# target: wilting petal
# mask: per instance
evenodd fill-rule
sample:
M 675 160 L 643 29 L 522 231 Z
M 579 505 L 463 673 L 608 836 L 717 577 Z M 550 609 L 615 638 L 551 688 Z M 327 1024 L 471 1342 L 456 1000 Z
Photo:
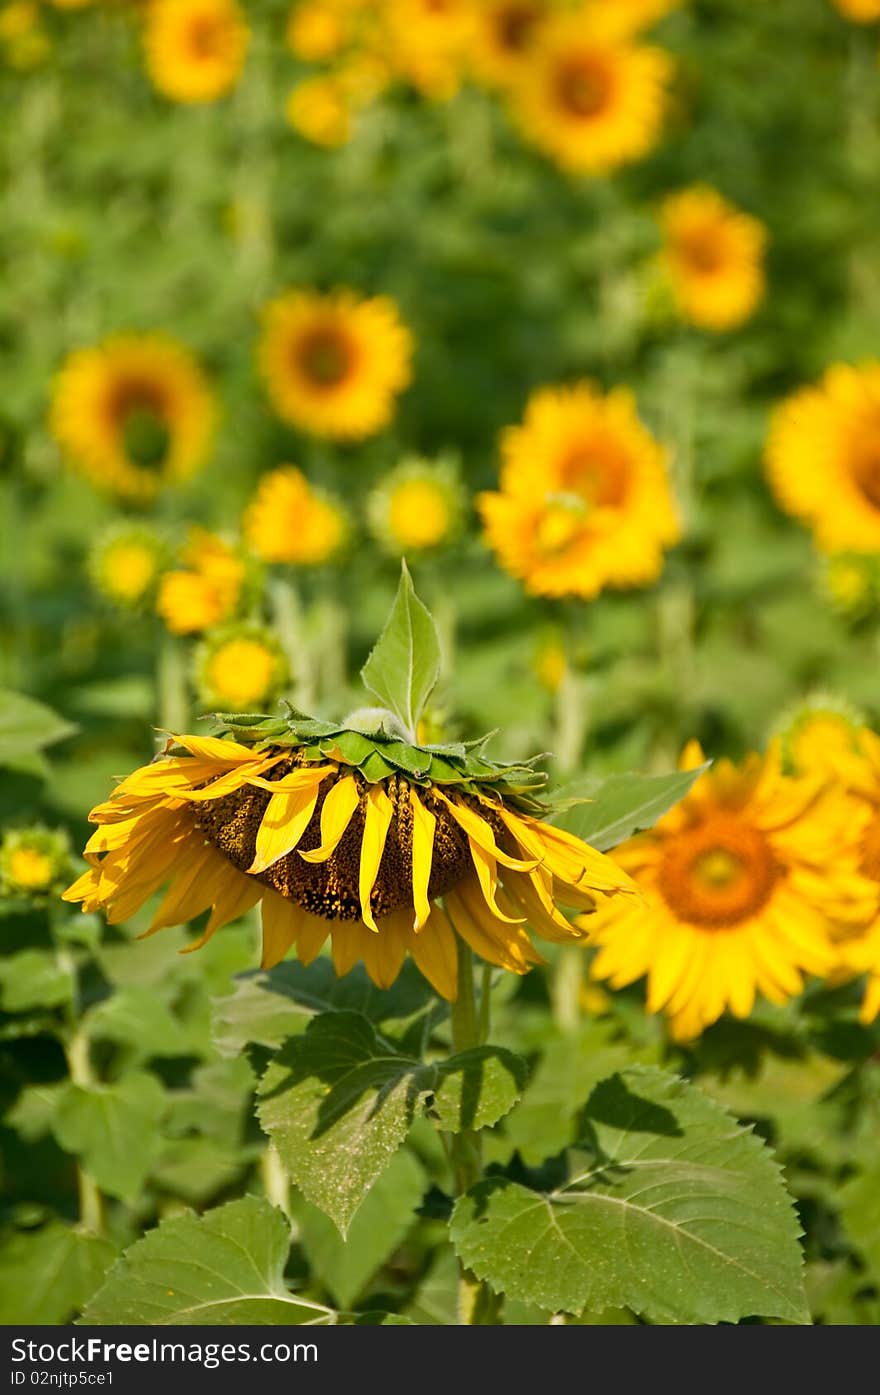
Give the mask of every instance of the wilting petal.
M 413 929 L 418 930 L 426 924 L 431 912 L 428 890 L 432 867 L 433 849 L 437 817 L 421 802 L 415 787 L 410 787 L 410 795 L 413 819 L 412 840 L 412 882 L 415 917 Z
M 380 784 L 369 785 L 366 795 L 366 813 L 362 841 L 359 882 L 359 894 L 363 921 L 373 931 L 378 933 L 378 928 L 371 909 L 371 893 L 377 877 L 392 816 L 394 811 L 391 801 Z
M 419 933 L 413 935 L 410 945 L 410 952 L 417 967 L 438 993 L 448 1001 L 453 1001 L 457 995 L 457 972 L 458 954 L 456 937 L 448 918 L 441 908 L 434 904 L 430 915 Z
M 321 812 L 321 843 L 318 848 L 307 851 L 299 850 L 299 856 L 309 863 L 317 863 L 328 860 L 336 849 L 347 829 L 360 800 L 360 793 L 356 779 L 352 776 L 345 776 L 328 791 Z
M 473 810 L 466 805 L 458 803 L 444 795 L 438 788 L 435 792 L 447 806 L 455 819 L 467 835 L 470 841 L 474 842 L 499 863 L 512 869 L 525 872 L 533 870 L 542 859 L 540 855 L 526 862 L 511 856 L 498 847 L 493 828 Z
M 482 894 L 491 912 L 500 920 L 507 923 L 523 923 L 525 916 L 510 917 L 499 909 L 496 896 L 497 882 L 497 866 L 494 858 L 472 839 L 468 836 L 469 847 Z
M 265 811 L 257 834 L 254 859 L 247 871 L 252 874 L 261 873 L 295 849 L 312 819 L 318 798 L 318 785 L 311 784 L 300 790 L 274 794 Z

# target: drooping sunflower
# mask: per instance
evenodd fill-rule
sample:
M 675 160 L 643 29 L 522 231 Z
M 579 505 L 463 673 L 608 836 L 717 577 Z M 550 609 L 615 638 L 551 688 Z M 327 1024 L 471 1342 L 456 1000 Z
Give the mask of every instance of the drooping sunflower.
M 664 549 L 678 541 L 680 528 L 669 484 L 665 451 L 640 422 L 631 392 L 619 388 L 604 396 L 586 382 L 572 387 L 541 389 L 530 398 L 523 425 L 507 429 L 502 438 L 503 462 L 499 492 L 481 494 L 477 501 L 487 538 L 503 567 L 522 581 L 531 594 L 595 596 L 606 586 L 627 587 L 649 584 L 660 574 Z
M 248 28 L 237 0 L 151 0 L 146 16 L 144 40 L 147 67 L 151 80 L 159 92 L 174 101 L 194 104 L 214 101 L 231 90 L 237 82 L 244 64 L 249 36 Z
M 737 209 L 712 188 L 697 185 L 665 199 L 660 216 L 666 244 L 660 258 L 680 314 L 695 325 L 718 333 L 743 324 L 754 312 L 765 292 L 764 253 L 766 234 L 761 222 Z
M 833 0 L 834 5 L 843 16 L 857 23 L 867 24 L 880 20 L 880 0 Z
M 690 1040 L 729 1009 L 736 1017 L 748 1017 L 758 992 L 777 1004 L 802 991 L 805 974 L 826 975 L 837 962 L 831 927 L 839 923 L 862 923 L 870 914 L 876 895 L 867 879 L 856 872 L 847 851 L 853 839 L 849 800 L 825 791 L 822 781 L 784 776 L 778 746 L 774 742 L 765 758 L 754 754 L 739 767 L 726 760 L 699 777 L 688 796 L 650 831 L 617 848 L 613 858 L 636 879 L 646 901 L 604 907 L 587 923 L 598 949 L 592 973 L 617 989 L 648 975 L 647 1010 L 666 1012 L 673 1037 Z M 702 753 L 694 742 L 685 752 L 683 764 L 691 769 L 702 762 Z
M 458 473 L 453 463 L 447 460 L 431 461 L 412 458 L 404 461 L 380 480 L 367 502 L 367 514 L 372 533 L 386 550 L 397 556 L 430 552 L 451 542 L 460 530 L 464 509 L 464 496 Z
M 672 66 L 670 57 L 661 49 L 611 39 L 586 16 L 563 14 L 541 26 L 527 65 L 512 90 L 513 113 L 525 135 L 564 169 L 576 174 L 604 175 L 649 153 L 660 136 Z
M 766 454 L 770 483 L 782 508 L 812 527 L 818 546 L 827 552 L 854 551 L 875 552 L 880 550 L 880 362 L 869 362 L 859 367 L 840 364 L 830 367 L 818 385 L 801 388 L 779 406 L 772 419 Z
M 583 941 L 585 933 L 557 910 L 557 901 L 585 912 L 607 899 L 633 894 L 630 879 L 610 860 L 572 835 L 542 821 L 536 793 L 543 779 L 531 766 L 503 766 L 487 761 L 478 749 L 417 747 L 380 728 L 369 733 L 291 715 L 287 718 L 223 719 L 219 735 L 173 737 L 161 757 L 127 777 L 89 817 L 98 826 L 86 847 L 87 870 L 64 894 L 87 910 L 104 909 L 111 924 L 129 919 L 163 884 L 168 887 L 146 934 L 211 913 L 194 950 L 224 925 L 261 901 L 264 967 L 278 963 L 293 946 L 305 964 L 314 959 L 329 936 L 336 971 L 344 975 L 361 959 L 377 986 L 389 987 L 408 953 L 442 997 L 456 997 L 457 936 L 490 963 L 522 975 L 540 961 L 528 930 L 553 942 Z
M 150 501 L 163 488 L 188 479 L 204 462 L 211 447 L 216 415 L 214 398 L 199 365 L 182 346 L 162 335 L 127 335 L 109 339 L 97 347 L 73 351 L 55 380 L 49 426 L 70 464 L 96 484 L 129 500 Z
M 478 79 L 491 86 L 504 89 L 521 78 L 542 22 L 546 19 L 551 9 L 550 0 L 486 0 L 477 9 L 470 60 L 473 71 Z
M 391 420 L 396 397 L 410 382 L 413 341 L 392 300 L 383 296 L 366 299 L 347 289 L 327 295 L 294 291 L 280 297 L 266 306 L 259 360 L 275 410 L 285 420 L 313 434 L 334 439 L 357 440 L 376 434 Z
M 248 546 L 262 561 L 303 566 L 315 566 L 329 562 L 338 556 L 349 538 L 350 524 L 346 511 L 338 499 L 313 487 L 297 468 L 290 466 L 273 470 L 261 478 L 255 497 L 244 514 L 243 529 Z

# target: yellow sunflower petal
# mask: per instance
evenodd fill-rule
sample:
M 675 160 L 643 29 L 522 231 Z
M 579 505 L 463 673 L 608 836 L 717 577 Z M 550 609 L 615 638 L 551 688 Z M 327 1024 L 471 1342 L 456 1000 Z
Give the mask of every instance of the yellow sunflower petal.
M 254 857 L 248 872 L 252 874 L 262 873 L 282 858 L 294 851 L 312 819 L 318 798 L 318 785 L 311 783 L 300 789 L 273 795 L 266 808 L 257 834 Z
M 456 938 L 448 917 L 440 907 L 434 905 L 429 916 L 418 934 L 414 934 L 410 947 L 410 953 L 419 970 L 441 996 L 450 1002 L 457 997 L 457 974 L 458 954 Z
M 526 861 L 510 856 L 497 846 L 494 832 L 490 825 L 468 806 L 456 802 L 444 795 L 440 789 L 436 789 L 435 793 L 447 806 L 455 819 L 470 839 L 491 857 L 501 864 L 514 870 L 526 872 L 533 870 L 543 858 L 539 856 Z
M 360 793 L 354 776 L 345 776 L 328 791 L 321 812 L 321 843 L 318 848 L 308 851 L 299 850 L 299 856 L 309 863 L 317 863 L 328 860 L 336 849 L 347 829 L 360 800 Z
M 394 812 L 392 803 L 380 784 L 370 785 L 367 791 L 365 820 L 362 841 L 359 880 L 359 891 L 362 919 L 372 931 L 378 933 L 378 928 L 371 909 L 371 893 L 377 877 L 391 820 Z
M 417 931 L 424 927 L 431 915 L 431 904 L 428 893 L 432 864 L 436 817 L 420 800 L 415 787 L 410 787 L 410 795 L 413 818 L 412 841 L 412 880 L 415 915 L 413 928 Z

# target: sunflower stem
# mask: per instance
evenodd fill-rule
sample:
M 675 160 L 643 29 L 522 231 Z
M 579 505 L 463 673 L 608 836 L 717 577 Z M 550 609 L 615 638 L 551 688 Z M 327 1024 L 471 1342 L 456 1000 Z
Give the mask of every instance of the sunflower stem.
M 489 979 L 484 968 L 480 1009 L 478 1014 L 474 977 L 474 959 L 471 948 L 458 938 L 458 994 L 451 1011 L 452 1047 L 456 1054 L 481 1044 L 484 1039 L 482 1032 L 484 1024 L 488 1027 L 488 1010 L 487 1005 Z M 489 1325 L 499 1322 L 500 1299 L 470 1271 L 460 1265 L 458 1292 L 458 1317 L 460 1325 Z M 449 1144 L 456 1194 L 463 1195 L 481 1179 L 483 1170 L 482 1143 L 479 1131 L 466 1129 L 450 1136 Z
M 295 705 L 302 711 L 309 712 L 313 710 L 315 697 L 315 673 L 309 646 L 306 641 L 305 619 L 301 597 L 294 581 L 286 576 L 274 576 L 269 583 L 269 593 L 273 618 L 278 640 L 281 645 L 293 676 L 293 695 Z
M 189 718 L 189 704 L 187 684 L 186 657 L 182 642 L 179 638 L 163 630 L 158 649 L 157 676 L 157 702 L 158 724 L 162 730 L 177 733 L 186 731 Z
M 63 1044 L 71 1083 L 85 1089 L 93 1089 L 98 1083 L 92 1067 L 89 1038 L 79 1019 L 80 1005 L 79 975 L 76 961 L 70 950 L 62 949 L 57 954 L 58 965 L 72 980 L 72 993 L 66 1016 L 66 1031 Z M 83 1228 L 96 1235 L 105 1234 L 105 1217 L 104 1198 L 97 1184 L 84 1168 L 81 1161 L 77 1159 L 77 1179 L 80 1221 Z

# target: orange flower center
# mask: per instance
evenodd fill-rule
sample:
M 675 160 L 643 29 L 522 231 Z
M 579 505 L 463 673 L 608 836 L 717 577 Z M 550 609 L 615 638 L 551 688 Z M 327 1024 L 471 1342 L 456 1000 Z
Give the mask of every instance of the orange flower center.
M 732 814 L 717 814 L 672 839 L 658 869 L 657 886 L 670 908 L 679 919 L 709 929 L 729 928 L 757 914 L 767 902 L 781 873 L 768 842 L 761 832 Z
M 314 385 L 320 388 L 332 388 L 342 384 L 352 368 L 352 355 L 349 346 L 338 332 L 329 328 L 322 328 L 309 333 L 298 347 L 297 358 L 299 366 Z
M 112 426 L 119 433 L 126 456 L 137 466 L 148 469 L 160 467 L 166 458 L 170 442 L 170 433 L 167 421 L 167 408 L 162 392 L 151 382 L 130 380 L 119 385 L 113 392 L 108 405 L 108 412 Z
M 619 507 L 623 502 L 626 490 L 627 478 L 626 462 L 617 451 L 604 442 L 588 442 L 574 447 L 562 464 L 560 475 L 565 489 L 576 495 L 587 505 L 594 508 L 609 507 Z
M 724 262 L 723 247 L 720 239 L 702 231 L 697 231 L 678 238 L 677 249 L 679 258 L 696 274 L 710 275 L 720 270 Z
M 555 88 L 558 101 L 566 111 L 577 118 L 588 119 L 595 117 L 606 107 L 612 91 L 612 80 L 608 69 L 598 58 L 591 55 L 584 55 L 563 61 L 558 68 L 555 79 Z
M 880 429 L 875 429 L 866 442 L 860 442 L 854 453 L 853 474 L 857 486 L 867 501 L 875 508 L 880 509 Z
M 880 813 L 877 813 L 862 835 L 860 850 L 861 854 L 860 865 L 860 871 L 866 876 L 880 883 Z
M 193 18 L 190 23 L 187 35 L 187 40 L 191 57 L 196 60 L 207 61 L 221 55 L 223 49 L 224 27 L 215 16 L 200 15 Z

